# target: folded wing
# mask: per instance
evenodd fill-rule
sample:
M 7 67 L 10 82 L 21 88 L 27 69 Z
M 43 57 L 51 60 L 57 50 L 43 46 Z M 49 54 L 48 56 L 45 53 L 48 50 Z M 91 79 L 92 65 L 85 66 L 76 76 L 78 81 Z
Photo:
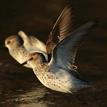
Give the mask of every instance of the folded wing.
M 20 31 L 18 33 L 20 37 L 21 37 L 24 42 L 23 45 L 28 52 L 31 53 L 37 52 L 42 53 L 45 57 L 47 61 L 46 45 L 44 43 L 35 37 L 33 36 L 28 36 L 24 33 L 26 32 Z

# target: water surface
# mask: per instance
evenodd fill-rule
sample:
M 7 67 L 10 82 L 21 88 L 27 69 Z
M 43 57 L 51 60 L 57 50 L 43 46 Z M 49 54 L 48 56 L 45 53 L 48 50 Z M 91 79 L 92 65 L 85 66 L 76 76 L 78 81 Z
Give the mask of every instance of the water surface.
M 74 25 L 78 26 L 81 24 L 93 19 L 97 19 L 99 21 L 99 25 L 91 32 L 90 32 L 88 37 L 86 41 L 83 45 L 79 50 L 77 55 L 76 62 L 78 69 L 81 74 L 86 80 L 90 80 L 93 84 L 92 88 L 83 89 L 73 94 L 66 94 L 53 91 L 43 86 L 38 80 L 32 71 L 32 70 L 22 67 L 15 61 L 10 57 L 7 50 L 3 49 L 0 50 L 0 107 L 106 107 L 107 105 L 107 49 L 107 13 L 106 15 L 107 5 L 106 7 L 107 1 L 105 0 L 100 1 L 96 0 L 83 0 L 81 1 L 73 0 L 74 11 L 76 20 Z M 55 20 L 62 8 L 64 7 L 65 1 L 63 0 L 56 1 L 56 0 L 49 1 L 49 0 L 45 1 L 39 0 L 40 1 L 30 0 L 32 1 L 24 0 L 8 1 L 4 0 L 6 1 L 0 2 L 0 45 L 3 45 L 4 39 L 8 36 L 12 34 L 16 34 L 18 30 L 23 30 L 29 34 L 36 35 L 40 40 L 46 41 L 48 33 L 52 26 L 52 24 Z

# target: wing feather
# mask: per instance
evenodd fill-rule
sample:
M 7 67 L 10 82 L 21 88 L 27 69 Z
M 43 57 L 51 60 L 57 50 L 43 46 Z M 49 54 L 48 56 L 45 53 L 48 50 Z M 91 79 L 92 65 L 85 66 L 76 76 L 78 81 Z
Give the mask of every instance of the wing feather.
M 58 44 L 54 49 L 53 52 L 52 58 L 50 62 L 50 64 L 57 65 L 66 69 L 67 69 L 72 66 L 70 65 L 73 64 L 74 64 L 75 60 L 75 55 L 76 57 L 77 50 L 81 43 L 83 39 L 87 34 L 91 28 L 95 25 L 95 22 L 91 21 L 93 22 L 89 22 L 79 28 L 73 32 L 59 43 Z
M 71 5 L 67 5 L 63 10 L 58 18 L 55 23 L 53 27 L 51 32 L 50 33 L 46 44 L 47 48 L 47 52 L 50 53 L 51 53 L 56 44 L 63 39 L 70 33 L 72 32 L 73 26 L 72 28 L 73 24 L 73 17 L 72 6 Z

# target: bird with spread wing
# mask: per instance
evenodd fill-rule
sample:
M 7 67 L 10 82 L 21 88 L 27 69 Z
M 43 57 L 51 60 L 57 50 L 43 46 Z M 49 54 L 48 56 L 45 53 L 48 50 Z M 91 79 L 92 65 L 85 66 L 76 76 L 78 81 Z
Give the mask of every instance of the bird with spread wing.
M 75 30 L 73 30 L 72 25 L 73 27 L 73 22 L 72 7 L 69 5 L 67 5 L 63 10 L 55 23 L 49 35 L 49 39 L 47 40 L 46 47 L 44 44 L 43 46 L 45 46 L 45 50 L 42 46 L 42 45 L 38 45 L 38 42 L 33 41 L 34 39 L 33 37 L 33 40 L 30 36 L 28 37 L 23 31 L 19 32 L 19 35 L 22 39 L 24 43 L 21 46 L 19 41 L 18 46 L 20 46 L 24 47 L 24 51 L 30 55 L 30 57 L 23 61 L 25 65 L 26 62 L 33 70 L 35 74 L 42 84 L 47 87 L 53 90 L 61 92 L 70 93 L 71 93 L 85 87 L 87 87 L 89 86 L 88 82 L 80 78 L 80 76 L 76 68 L 78 68 L 73 64 L 75 63 L 75 59 L 78 48 L 82 42 L 83 40 L 83 38 L 85 38 L 90 30 L 91 29 L 94 27 L 95 23 L 94 21 L 88 22 Z M 9 44 L 7 39 L 5 43 L 8 48 L 9 49 L 10 43 Z M 21 55 L 23 54 L 19 52 L 20 56 Z M 50 58 L 49 60 L 49 56 L 50 54 Z M 11 51 L 11 49 L 9 50 L 10 51 Z M 48 55 L 48 60 L 47 58 Z

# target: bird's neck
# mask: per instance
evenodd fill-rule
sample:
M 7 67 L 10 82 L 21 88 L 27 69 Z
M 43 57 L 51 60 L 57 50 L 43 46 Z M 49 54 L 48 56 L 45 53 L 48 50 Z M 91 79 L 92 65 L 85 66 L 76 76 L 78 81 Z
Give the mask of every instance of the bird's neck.
M 46 62 L 45 63 L 41 56 L 39 56 L 35 59 L 27 62 L 29 63 L 27 64 L 31 64 L 29 65 L 33 68 L 34 72 L 36 69 L 36 72 L 45 72 L 45 68 L 46 70 L 48 65 Z

